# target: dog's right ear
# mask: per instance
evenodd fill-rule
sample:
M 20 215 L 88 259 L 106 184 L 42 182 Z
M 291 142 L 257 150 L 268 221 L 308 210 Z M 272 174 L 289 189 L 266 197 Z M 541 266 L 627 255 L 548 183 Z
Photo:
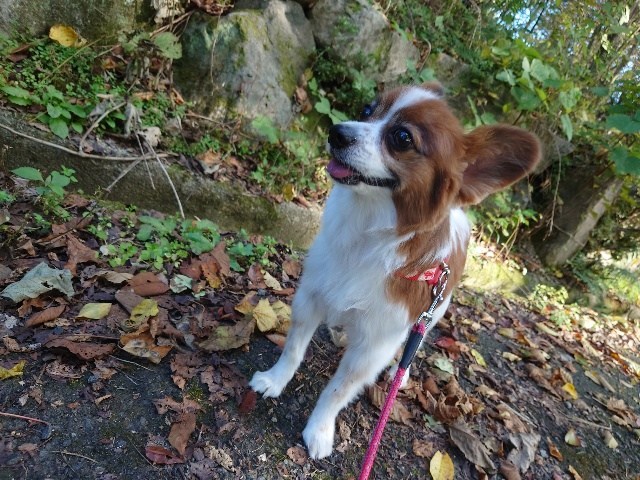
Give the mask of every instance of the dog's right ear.
M 435 94 L 440 98 L 444 98 L 446 93 L 444 87 L 437 81 L 428 81 L 420 85 L 420 88 L 427 90 Z
M 538 138 L 534 135 L 519 128 L 507 125 L 480 126 L 465 136 L 465 160 L 468 164 L 463 173 L 463 183 L 459 193 L 459 201 L 461 205 L 477 204 L 490 194 L 505 188 L 519 180 L 532 171 L 541 158 L 541 147 Z

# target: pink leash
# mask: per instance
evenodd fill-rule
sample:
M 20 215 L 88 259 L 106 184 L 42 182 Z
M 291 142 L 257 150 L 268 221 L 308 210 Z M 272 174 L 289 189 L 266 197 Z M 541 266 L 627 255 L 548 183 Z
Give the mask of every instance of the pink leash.
M 428 310 L 421 314 L 411 330 L 407 341 L 393 381 L 384 403 L 380 416 L 364 458 L 359 480 L 367 480 L 371 472 L 386 424 L 390 415 L 404 375 L 410 365 L 433 318 L 433 312 L 442 300 L 450 271 L 448 266 L 443 261 L 441 273 L 433 290 L 434 299 Z

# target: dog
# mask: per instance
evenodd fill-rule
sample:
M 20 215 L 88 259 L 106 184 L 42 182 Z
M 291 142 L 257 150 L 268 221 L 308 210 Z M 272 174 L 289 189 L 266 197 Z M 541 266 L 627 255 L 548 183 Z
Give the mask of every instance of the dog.
M 318 459 L 329 456 L 333 448 L 336 417 L 367 385 L 373 383 L 384 368 L 390 365 L 416 319 L 431 303 L 433 294 L 430 282 L 426 281 L 444 260 L 450 268 L 450 276 L 442 301 L 435 311 L 432 326 L 445 314 L 451 298 L 451 291 L 462 275 L 471 228 L 462 208 L 479 202 L 487 196 L 516 182 L 533 170 L 541 155 L 540 143 L 533 134 L 509 125 L 481 126 L 467 134 L 446 103 L 442 86 L 435 82 L 392 89 L 364 108 L 359 120 L 343 122 L 329 128 L 328 147 L 331 158 L 327 171 L 334 183 L 327 200 L 320 231 L 306 257 L 300 284 L 292 303 L 292 323 L 283 352 L 271 370 L 255 373 L 250 383 L 251 388 L 265 397 L 278 397 L 299 367 L 312 336 L 319 325 L 342 326 L 347 334 L 348 344 L 335 374 L 321 394 L 302 434 L 311 458 Z

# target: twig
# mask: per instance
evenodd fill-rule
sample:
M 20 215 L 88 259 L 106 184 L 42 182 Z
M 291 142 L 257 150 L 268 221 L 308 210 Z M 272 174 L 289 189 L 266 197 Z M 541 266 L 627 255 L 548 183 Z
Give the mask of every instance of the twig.
M 597 428 L 603 429 L 607 430 L 612 431 L 612 428 L 609 426 L 601 425 L 590 421 L 575 417 L 570 416 L 563 413 L 560 413 L 564 416 L 568 419 L 568 420 L 573 421 Z
M 123 178 L 134 168 L 142 161 L 145 159 L 141 158 L 138 158 L 129 165 L 128 165 L 126 169 L 124 169 L 112 183 L 107 187 L 104 189 L 108 192 L 111 192 L 111 189 Z
M 180 198 L 173 182 L 160 158 L 156 155 L 156 159 L 160 167 L 167 179 L 177 202 L 179 211 L 182 219 L 186 219 L 185 218 L 184 210 Z M 155 151 L 148 141 L 147 142 L 145 138 L 145 143 L 148 149 L 155 155 Z
M 28 421 L 41 423 L 49 425 L 51 423 L 42 420 L 30 417 L 14 414 L 7 413 L 5 412 L 0 412 L 0 416 L 4 416 L 14 418 L 20 419 Z
M 134 441 L 133 440 L 129 435 L 125 434 L 134 450 L 148 463 L 155 468 L 157 468 L 155 464 L 148 459 L 136 446 Z
M 54 450 L 53 453 L 59 453 L 63 455 L 67 455 L 79 457 L 90 461 L 97 464 L 98 462 L 95 460 L 89 457 L 85 456 L 81 454 L 71 452 L 64 450 Z
M 133 378 L 128 375 L 123 371 L 120 369 L 118 369 L 116 368 L 117 371 L 122 374 L 135 385 L 137 386 L 139 384 L 133 380 Z
M 109 358 L 110 357 L 117 360 L 122 362 L 127 363 L 133 364 L 141 368 L 145 369 L 149 371 L 153 371 L 153 370 L 138 363 L 120 358 L 112 355 L 109 355 Z
M 78 157 L 89 159 L 99 160 L 131 162 L 142 160 L 158 158 L 166 158 L 172 156 L 172 154 L 161 154 L 147 155 L 132 157 L 110 156 L 105 156 L 89 154 L 82 152 L 75 151 L 57 144 L 40 139 L 18 131 L 1 123 L 0 122 L 0 127 L 16 135 L 47 146 L 52 147 Z
M 83 146 L 87 138 L 91 133 L 100 123 L 107 116 L 114 111 L 120 109 L 121 107 L 126 105 L 126 102 L 120 102 L 111 108 L 102 113 L 89 127 L 85 133 L 84 133 L 79 142 L 78 149 L 79 152 L 83 153 Z

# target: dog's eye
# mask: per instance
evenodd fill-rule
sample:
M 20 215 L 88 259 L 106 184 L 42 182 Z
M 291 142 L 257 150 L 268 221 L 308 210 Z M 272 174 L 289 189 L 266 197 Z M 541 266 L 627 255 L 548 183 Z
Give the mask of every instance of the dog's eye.
M 373 105 L 366 105 L 363 109 L 360 116 L 361 120 L 365 120 L 366 119 L 372 115 L 374 110 L 372 106 Z
M 403 128 L 398 128 L 391 133 L 391 138 L 390 138 L 392 146 L 395 150 L 404 151 L 408 150 L 413 147 L 413 139 L 410 133 L 407 129 Z

